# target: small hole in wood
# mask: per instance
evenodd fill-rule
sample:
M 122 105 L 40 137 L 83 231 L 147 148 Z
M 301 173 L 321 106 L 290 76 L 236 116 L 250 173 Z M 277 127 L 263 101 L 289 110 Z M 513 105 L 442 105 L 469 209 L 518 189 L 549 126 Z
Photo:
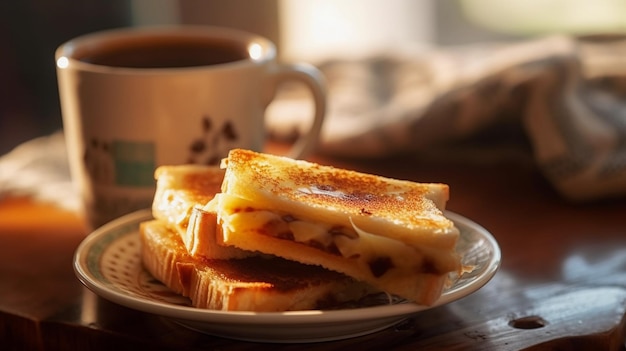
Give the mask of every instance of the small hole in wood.
M 512 327 L 518 329 L 536 329 L 541 328 L 547 325 L 547 322 L 542 318 L 538 316 L 528 316 L 526 317 L 518 318 L 510 321 L 509 324 Z

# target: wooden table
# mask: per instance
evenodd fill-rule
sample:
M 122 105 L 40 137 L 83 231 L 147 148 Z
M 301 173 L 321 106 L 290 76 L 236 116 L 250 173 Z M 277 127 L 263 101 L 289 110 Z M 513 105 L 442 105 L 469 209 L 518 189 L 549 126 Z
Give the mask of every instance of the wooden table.
M 82 286 L 74 276 L 72 262 L 74 250 L 87 233 L 76 214 L 23 198 L 7 198 L 0 200 L 0 350 L 120 350 L 124 349 L 229 350 L 327 350 L 331 349 L 474 350 L 571 350 L 624 350 L 626 309 L 626 198 L 589 204 L 571 204 L 557 195 L 528 159 L 493 157 L 469 161 L 456 157 L 400 157 L 391 159 L 359 161 L 316 157 L 319 162 L 383 175 L 420 181 L 441 181 L 451 185 L 449 209 L 470 218 L 487 228 L 496 238 L 501 246 L 503 258 L 501 269 L 485 287 L 464 299 L 420 313 L 397 326 L 374 334 L 335 342 L 303 344 L 266 344 L 235 341 L 194 332 L 161 317 L 129 309 L 101 299 Z

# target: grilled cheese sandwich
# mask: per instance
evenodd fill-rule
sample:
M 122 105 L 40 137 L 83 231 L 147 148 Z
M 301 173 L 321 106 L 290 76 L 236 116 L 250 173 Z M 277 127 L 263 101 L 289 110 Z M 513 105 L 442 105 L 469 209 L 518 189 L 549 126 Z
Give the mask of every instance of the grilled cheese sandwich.
M 221 191 L 202 209 L 217 216 L 217 230 L 207 235 L 217 235 L 215 242 L 219 245 L 274 255 L 306 264 L 316 265 L 342 273 L 369 284 L 375 288 L 426 305 L 433 304 L 441 294 L 450 274 L 461 271 L 460 259 L 455 251 L 459 233 L 453 222 L 446 218 L 443 211 L 449 196 L 448 186 L 444 184 L 426 184 L 393 179 L 320 165 L 313 163 L 239 149 L 232 150 L 222 164 L 225 172 Z M 203 237 L 201 233 L 197 233 L 199 240 Z

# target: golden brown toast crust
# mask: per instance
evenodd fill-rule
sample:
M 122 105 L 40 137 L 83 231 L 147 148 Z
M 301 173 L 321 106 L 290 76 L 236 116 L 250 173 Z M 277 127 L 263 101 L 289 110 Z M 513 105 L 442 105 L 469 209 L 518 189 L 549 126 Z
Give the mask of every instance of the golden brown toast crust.
M 225 171 L 218 167 L 195 165 L 179 165 L 177 166 L 160 166 L 155 171 L 155 177 L 158 185 L 160 184 L 162 189 L 176 190 L 182 192 L 189 203 L 195 203 L 202 204 L 208 202 L 216 193 L 220 192 Z
M 344 225 L 348 225 L 347 218 L 351 218 L 355 224 L 364 230 L 369 231 L 368 225 L 376 226 L 373 231 L 378 232 L 392 226 L 409 230 L 427 228 L 426 232 L 438 231 L 437 236 L 442 237 L 447 232 L 457 233 L 453 222 L 447 219 L 442 212 L 449 197 L 449 188 L 447 184 L 433 183 L 419 183 L 389 178 L 342 169 L 245 150 L 237 149 L 231 151 L 223 166 L 227 166 L 222 192 L 232 194 L 258 202 L 268 201 L 286 211 L 290 210 L 293 204 L 303 204 L 311 216 L 328 216 L 322 220 L 327 220 L 329 216 L 337 216 L 333 220 L 344 219 Z M 398 237 L 399 240 L 409 240 L 412 234 L 405 237 Z
M 360 281 L 364 281 L 381 290 L 427 305 L 433 304 L 441 294 L 450 274 L 461 270 L 460 259 L 454 249 L 459 233 L 453 222 L 444 216 L 443 209 L 449 196 L 449 187 L 444 184 L 425 184 L 393 179 L 245 150 L 235 149 L 224 162 L 226 172 L 221 194 L 217 195 L 211 204 L 216 210 L 220 227 L 218 243 L 275 255 L 307 264 L 316 264 L 348 275 Z
M 157 180 L 156 191 L 152 207 L 153 217 L 164 220 L 170 227 L 181 231 L 185 231 L 189 221 L 189 217 L 194 206 L 203 206 L 208 202 L 221 190 L 221 186 L 224 176 L 224 170 L 217 167 L 194 165 L 182 165 L 178 166 L 161 166 L 155 170 L 155 179 Z
M 199 209 L 215 197 L 215 193 L 220 193 L 225 171 L 219 167 L 198 165 L 177 165 L 175 166 L 161 166 L 154 171 L 157 182 L 155 196 L 153 201 L 152 212 L 154 217 L 161 220 L 170 228 L 179 234 L 188 252 L 193 256 L 203 256 L 217 259 L 240 258 L 252 255 L 253 254 L 233 247 L 220 247 L 215 244 L 215 227 L 216 223 L 215 214 Z
M 278 258 L 250 257 L 241 259 L 221 260 L 213 260 L 191 257 L 186 251 L 179 236 L 168 228 L 162 221 L 154 220 L 141 223 L 140 232 L 142 247 L 142 258 L 145 267 L 152 275 L 174 291 L 190 298 L 194 307 L 234 311 L 280 311 L 328 308 L 344 302 L 356 300 L 373 292 L 373 289 L 365 284 L 357 282 L 347 276 L 315 266 L 309 266 Z
M 227 171 L 226 180 L 231 179 L 230 172 L 236 177 L 245 178 L 245 181 L 260 187 L 259 191 L 276 195 L 287 201 L 305 201 L 308 205 L 318 208 L 331 208 L 337 212 L 356 217 L 363 216 L 390 217 L 406 226 L 437 225 L 453 225 L 439 215 L 439 210 L 443 210 L 449 197 L 449 185 L 437 183 L 418 183 L 394 179 L 302 161 L 293 160 L 282 157 L 258 153 L 247 150 L 235 149 L 230 152 L 227 161 Z M 226 182 L 223 192 L 229 193 L 234 189 Z

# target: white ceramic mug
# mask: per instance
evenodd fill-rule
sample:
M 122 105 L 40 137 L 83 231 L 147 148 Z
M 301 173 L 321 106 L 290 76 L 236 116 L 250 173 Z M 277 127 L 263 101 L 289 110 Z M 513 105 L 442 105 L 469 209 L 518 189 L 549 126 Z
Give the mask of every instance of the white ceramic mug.
M 315 145 L 323 122 L 326 105 L 326 97 L 321 73 L 311 65 L 277 63 L 275 45 L 267 39 L 253 34 L 224 28 L 200 26 L 175 26 L 168 27 L 124 28 L 89 34 L 71 40 L 61 45 L 56 52 L 57 74 L 65 134 L 72 177 L 82 195 L 88 224 L 95 228 L 119 216 L 151 205 L 155 185 L 153 173 L 157 166 L 192 163 L 201 164 L 216 164 L 234 147 L 262 151 L 265 144 L 265 109 L 272 100 L 278 85 L 286 81 L 298 81 L 310 89 L 315 108 L 310 130 L 295 143 L 290 155 L 295 158 L 303 157 Z

